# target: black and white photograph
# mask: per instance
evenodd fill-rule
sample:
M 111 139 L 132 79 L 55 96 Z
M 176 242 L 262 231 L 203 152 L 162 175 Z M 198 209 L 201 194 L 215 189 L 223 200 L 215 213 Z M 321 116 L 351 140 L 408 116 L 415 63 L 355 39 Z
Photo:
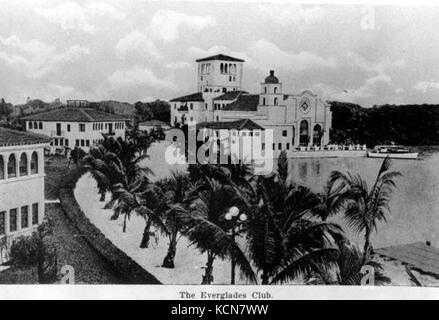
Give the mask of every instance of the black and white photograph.
M 367 286 L 382 290 L 389 288 L 439 287 L 439 54 L 439 6 L 429 3 L 401 4 L 257 1 L 0 0 L 0 289 L 25 284 L 35 288 L 58 288 L 103 285 L 146 285 L 148 296 L 167 295 L 157 285 L 172 291 L 172 298 L 223 299 L 288 299 L 290 292 L 313 287 L 326 291 Z

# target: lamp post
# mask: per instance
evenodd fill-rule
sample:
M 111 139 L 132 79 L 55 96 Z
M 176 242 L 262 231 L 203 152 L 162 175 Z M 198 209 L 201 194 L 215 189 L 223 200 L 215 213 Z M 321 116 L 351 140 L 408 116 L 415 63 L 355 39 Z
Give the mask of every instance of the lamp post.
M 233 242 L 235 242 L 235 238 L 238 233 L 239 235 L 240 228 L 243 222 L 247 220 L 247 218 L 246 214 L 239 214 L 239 209 L 233 205 L 225 215 L 225 219 L 231 222 L 232 222 L 231 233 L 232 238 Z M 235 284 L 235 267 L 236 264 L 233 253 L 231 256 L 231 285 Z

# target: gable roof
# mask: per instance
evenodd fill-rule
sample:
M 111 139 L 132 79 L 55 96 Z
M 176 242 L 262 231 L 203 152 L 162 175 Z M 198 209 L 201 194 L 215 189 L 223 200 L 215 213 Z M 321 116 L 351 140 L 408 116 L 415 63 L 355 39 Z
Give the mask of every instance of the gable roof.
M 129 119 L 120 115 L 112 114 L 102 111 L 90 108 L 69 107 L 51 111 L 28 116 L 23 118 L 23 120 L 48 121 L 54 121 L 77 122 L 89 122 L 112 121 L 125 121 Z
M 183 96 L 170 100 L 170 102 L 204 102 L 204 100 L 201 92 L 197 92 L 189 95 Z
M 230 121 L 222 121 L 204 122 L 197 124 L 197 129 L 207 128 L 210 129 L 231 129 L 242 130 L 244 129 L 251 130 L 255 129 L 264 130 L 264 128 L 253 121 L 249 119 L 240 119 L 242 120 Z
M 247 94 L 247 92 L 245 91 L 229 91 L 213 99 L 214 101 L 219 100 L 235 100 L 239 95 L 243 94 Z
M 52 140 L 48 137 L 43 135 L 30 132 L 14 130 L 6 128 L 0 127 L 0 147 L 4 146 L 25 145 L 48 143 Z
M 222 54 L 219 54 L 215 55 L 204 58 L 197 59 L 196 62 L 201 62 L 215 60 L 230 61 L 241 62 L 245 62 L 244 60 L 232 57 L 227 55 Z
M 257 111 L 257 107 L 259 103 L 259 95 L 241 94 L 243 95 L 238 96 L 237 100 L 225 106 L 222 110 L 225 111 Z

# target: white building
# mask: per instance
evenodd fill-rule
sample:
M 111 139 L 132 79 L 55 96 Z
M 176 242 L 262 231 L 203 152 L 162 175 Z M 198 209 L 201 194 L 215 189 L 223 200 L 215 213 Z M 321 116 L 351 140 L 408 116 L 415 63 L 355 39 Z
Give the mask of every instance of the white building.
M 138 130 L 143 131 L 149 131 L 153 129 L 157 129 L 160 128 L 164 130 L 164 131 L 170 129 L 170 125 L 167 123 L 162 121 L 156 120 L 152 120 L 148 121 L 138 122 Z
M 26 129 L 32 132 L 46 135 L 52 138 L 50 143 L 52 151 L 61 151 L 67 148 L 70 150 L 78 146 L 88 152 L 90 147 L 97 145 L 103 140 L 103 134 L 116 138 L 120 137 L 125 140 L 126 124 L 127 118 L 123 116 L 108 113 L 91 108 L 85 107 L 81 104 L 77 106 L 71 104 L 66 108 L 60 109 L 28 116 L 23 118 L 26 123 Z
M 282 85 L 272 70 L 260 85 L 261 91 L 257 94 L 250 94 L 242 90 L 241 86 L 243 70 L 243 60 L 221 54 L 197 60 L 198 66 L 198 92 L 170 100 L 171 108 L 171 124 L 176 125 L 216 121 L 225 122 L 247 119 L 251 120 L 265 129 L 272 129 L 274 142 L 271 147 L 276 157 L 283 150 L 292 150 L 301 146 L 306 147 L 314 146 L 321 147 L 329 143 L 329 135 L 332 115 L 329 105 L 311 91 L 305 90 L 298 94 L 285 94 Z
M 7 260 L 7 252 L 14 238 L 18 236 L 31 234 L 42 221 L 44 216 L 44 179 L 45 175 L 44 170 L 44 148 L 49 145 L 50 138 L 41 135 L 2 128 L 0 128 L 0 264 Z

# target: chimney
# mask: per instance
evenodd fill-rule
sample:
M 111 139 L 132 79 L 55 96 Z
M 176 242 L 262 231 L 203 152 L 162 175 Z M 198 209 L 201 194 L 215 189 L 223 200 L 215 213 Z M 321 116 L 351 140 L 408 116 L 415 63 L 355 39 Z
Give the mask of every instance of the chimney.
M 270 76 L 274 76 L 274 70 L 270 70 Z

